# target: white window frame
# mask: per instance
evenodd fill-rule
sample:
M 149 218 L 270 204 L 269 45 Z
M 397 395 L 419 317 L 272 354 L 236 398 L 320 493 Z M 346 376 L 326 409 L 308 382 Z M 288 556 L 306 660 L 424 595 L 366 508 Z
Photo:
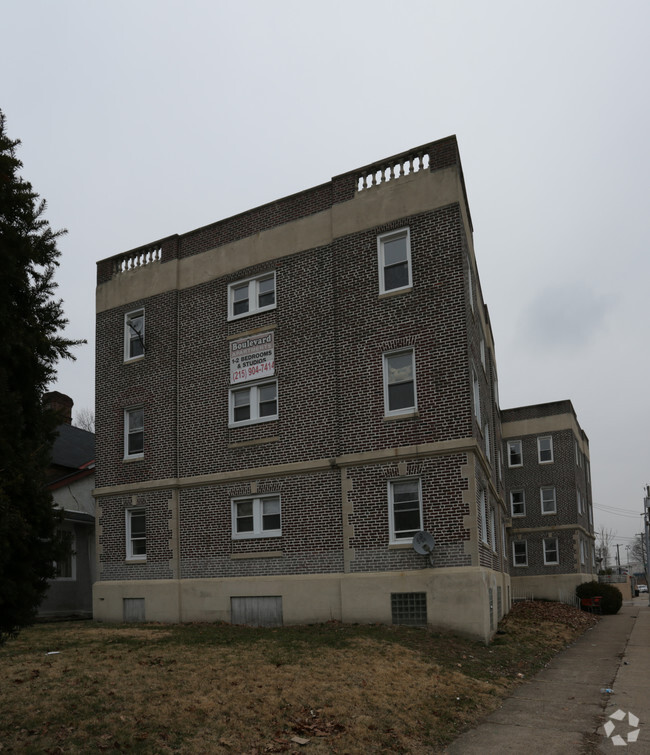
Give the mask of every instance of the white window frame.
M 417 483 L 417 488 L 419 519 L 419 526 L 415 531 L 423 530 L 422 486 L 420 477 L 403 477 L 393 479 L 388 481 L 387 489 L 389 517 L 389 544 L 412 543 L 412 536 L 399 536 L 399 532 L 406 531 L 406 530 L 397 531 L 395 527 L 395 513 L 394 486 L 403 483 Z
M 124 459 L 136 459 L 144 457 L 144 410 L 142 406 L 137 406 L 135 407 L 131 407 L 124 410 Z M 142 450 L 131 453 L 129 451 L 129 439 L 131 435 L 141 431 L 137 428 L 133 430 L 131 428 L 131 414 L 138 411 L 141 411 L 143 415 L 142 430 L 143 439 Z
M 580 541 L 580 551 L 581 565 L 586 565 L 586 546 L 585 542 L 582 538 Z
M 69 541 L 70 551 L 65 562 L 67 563 L 69 558 L 70 576 L 60 576 L 58 573 L 59 568 L 64 564 L 62 563 L 55 562 L 54 566 L 57 571 L 55 578 L 56 581 L 67 581 L 69 582 L 76 581 L 76 535 L 73 527 L 65 524 L 57 529 L 57 534 L 63 537 Z
M 277 420 L 279 416 L 279 409 L 278 388 L 276 379 L 252 382 L 250 383 L 238 384 L 229 388 L 229 427 L 233 428 L 273 421 Z M 275 396 L 276 410 L 274 415 L 260 416 L 260 388 L 270 385 L 275 385 Z M 235 420 L 235 395 L 247 390 L 250 390 L 250 418 L 238 421 Z
M 272 493 L 270 494 L 251 496 L 243 496 L 231 499 L 231 507 L 232 523 L 231 536 L 233 540 L 255 539 L 281 537 L 282 533 L 282 503 L 280 493 Z M 280 525 L 278 528 L 268 529 L 264 529 L 264 502 L 277 500 L 279 507 Z M 237 525 L 238 519 L 237 515 L 238 505 L 245 503 L 252 503 L 253 530 L 240 532 L 237 531 Z
M 525 491 L 522 489 L 518 489 L 510 491 L 510 496 L 511 516 L 514 518 L 526 517 L 526 512 Z M 521 501 L 514 502 L 514 495 L 519 493 L 521 494 Z M 515 513 L 515 505 L 522 506 L 522 513 Z
M 543 545 L 544 565 L 556 565 L 560 563 L 559 558 L 559 545 L 558 538 L 543 538 Z M 555 547 L 548 550 L 554 550 L 556 555 L 555 559 L 556 560 L 552 561 L 547 558 L 547 543 L 555 543 Z
M 500 449 L 498 449 L 497 452 L 498 477 L 499 481 L 502 481 L 502 453 Z
M 497 553 L 496 530 L 496 526 L 495 511 L 493 507 L 490 507 L 490 541 L 491 547 L 493 552 Z
M 484 337 L 481 337 L 480 342 L 480 358 L 481 362 L 484 372 L 487 372 L 486 357 L 486 350 L 485 341 Z
M 512 542 L 512 562 L 514 567 L 518 567 L 522 568 L 528 566 L 528 557 L 527 540 L 518 540 Z M 519 546 L 523 545 L 523 554 L 524 562 L 518 562 L 518 556 L 516 550 L 516 546 L 520 545 Z
M 484 544 L 488 545 L 487 520 L 487 506 L 485 490 L 481 488 L 479 496 L 479 510 L 481 533 L 481 540 Z
M 538 456 L 538 460 L 539 464 L 546 464 L 553 463 L 554 461 L 553 439 L 552 436 L 540 436 L 537 438 Z M 542 441 L 549 441 L 549 449 L 542 449 Z M 550 458 L 546 459 L 542 459 L 543 452 L 550 452 Z
M 379 276 L 379 290 L 380 294 L 392 293 L 398 291 L 404 291 L 412 288 L 412 270 L 411 255 L 410 228 L 406 227 L 393 231 L 378 235 L 377 241 Z M 385 255 L 384 248 L 386 242 L 402 237 L 406 239 L 406 259 L 405 263 L 407 267 L 408 277 L 408 282 L 404 285 L 391 288 L 386 288 L 385 283 L 385 270 L 386 268 L 384 256 Z
M 415 349 L 411 347 L 387 352 L 382 355 L 383 375 L 384 407 L 385 416 L 411 415 L 417 411 L 417 391 L 416 368 Z M 406 407 L 391 410 L 389 400 L 389 377 L 388 362 L 391 357 L 398 356 L 407 353 L 411 354 L 411 363 L 413 390 L 413 405 Z
M 143 307 L 126 313 L 124 317 L 124 362 L 131 362 L 143 359 L 145 356 L 145 309 Z M 142 346 L 142 354 L 131 355 L 131 348 L 133 343 L 137 343 L 139 341 Z M 140 333 L 131 326 L 131 322 L 140 316 L 142 319 L 142 329 Z
M 490 436 L 489 423 L 484 424 L 484 437 L 486 453 L 486 457 L 488 461 L 491 461 L 491 451 Z
M 145 507 L 139 507 L 135 508 L 130 508 L 126 509 L 125 516 L 126 548 L 126 561 L 145 561 L 147 557 L 146 552 L 147 541 L 146 532 L 146 521 L 147 519 Z M 144 536 L 138 536 L 134 537 L 132 533 L 132 519 L 134 515 L 143 515 L 145 524 L 145 532 Z M 134 544 L 135 541 L 140 542 L 144 542 L 144 553 L 135 553 Z
M 228 285 L 228 321 L 236 320 L 262 312 L 269 311 L 277 308 L 277 283 L 275 271 L 267 271 L 267 272 L 248 278 L 236 281 Z M 259 289 L 260 283 L 273 279 L 273 286 L 274 300 L 272 304 L 260 306 L 259 301 L 260 292 Z M 235 291 L 245 286 L 248 286 L 248 301 L 249 305 L 247 311 L 235 314 Z
M 473 283 L 472 262 L 468 257 L 468 286 L 470 307 L 473 314 L 475 308 L 474 305 L 474 287 Z
M 472 392 L 474 408 L 474 414 L 480 429 L 481 423 L 481 413 L 480 390 L 480 386 L 476 370 L 473 367 L 472 372 Z
M 582 514 L 583 512 L 583 508 L 581 491 L 578 488 L 576 492 L 577 504 L 578 514 Z
M 512 468 L 523 467 L 523 445 L 521 440 L 508 440 L 507 443 L 507 453 L 508 467 Z M 512 449 L 516 449 L 518 447 L 518 452 L 514 452 L 520 457 L 520 462 L 513 464 L 512 461 Z
M 540 488 L 540 495 L 541 515 L 553 515 L 557 514 L 557 499 L 556 490 L 555 486 L 544 486 Z M 553 495 L 552 501 L 553 505 L 553 510 L 545 511 L 545 503 L 549 503 L 550 499 L 545 500 L 544 495 L 544 491 L 552 491 Z

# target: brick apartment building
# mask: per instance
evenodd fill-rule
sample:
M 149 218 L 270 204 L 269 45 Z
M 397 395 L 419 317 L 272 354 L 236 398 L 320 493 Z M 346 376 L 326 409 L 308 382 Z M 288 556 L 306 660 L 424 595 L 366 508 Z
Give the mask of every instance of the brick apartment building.
M 555 599 L 564 599 L 574 595 L 576 584 L 597 578 L 594 545 L 593 509 L 588 439 L 578 422 L 572 403 L 567 400 L 501 411 L 506 464 L 506 481 L 512 525 L 509 532 L 511 540 L 511 576 L 513 595 Z
M 96 399 L 98 580 L 94 589 L 94 616 L 104 620 L 212 621 L 294 623 L 321 621 L 433 623 L 488 639 L 510 604 L 511 556 L 505 533 L 510 517 L 505 488 L 493 338 L 476 268 L 471 221 L 456 140 L 452 136 L 339 176 L 319 186 L 182 235 L 176 235 L 98 263 Z M 436 541 L 430 557 L 414 551 L 413 534 L 424 529 Z

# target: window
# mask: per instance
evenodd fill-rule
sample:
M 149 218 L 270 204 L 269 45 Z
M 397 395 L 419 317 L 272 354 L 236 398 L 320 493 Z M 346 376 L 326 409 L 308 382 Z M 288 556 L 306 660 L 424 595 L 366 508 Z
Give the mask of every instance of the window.
M 580 490 L 577 490 L 577 502 L 578 514 L 583 514 L 582 498 Z
M 144 335 L 145 315 L 144 308 L 136 311 L 130 312 L 125 315 L 124 344 L 124 360 L 129 361 L 143 357 L 145 352 Z
M 554 487 L 544 487 L 540 489 L 541 509 L 542 514 L 556 514 L 556 493 Z
M 230 320 L 272 309 L 276 307 L 276 283 L 275 272 L 260 275 L 256 277 L 230 284 L 228 288 L 228 319 Z
M 490 507 L 490 542 L 492 550 L 495 552 L 497 551 L 496 534 L 496 528 L 495 513 L 494 508 Z
M 511 441 L 508 441 L 507 445 L 508 453 L 508 467 L 518 467 L 523 465 L 522 442 L 521 440 L 515 440 Z
M 502 479 L 502 456 L 500 448 L 497 452 L 497 456 L 498 478 L 500 482 Z
M 409 228 L 381 235 L 377 237 L 379 262 L 380 294 L 409 287 L 412 285 L 411 270 L 410 237 Z
M 76 580 L 76 568 L 75 539 L 73 530 L 63 529 L 58 529 L 57 534 L 61 541 L 65 549 L 65 556 L 59 561 L 55 562 L 55 578 L 58 580 Z
M 517 567 L 522 567 L 527 566 L 527 541 L 514 541 L 513 544 L 513 565 Z
M 474 311 L 474 291 L 473 282 L 471 261 L 468 260 L 468 284 L 469 298 L 470 306 L 473 313 Z
M 537 437 L 538 451 L 538 459 L 540 464 L 553 462 L 553 440 L 551 436 Z
M 414 412 L 416 405 L 415 360 L 413 349 L 383 354 L 384 394 L 385 412 L 387 416 Z
M 523 490 L 514 490 L 510 492 L 511 512 L 513 517 L 520 517 L 525 516 L 525 494 Z
M 142 407 L 125 410 L 125 458 L 135 458 L 142 457 L 144 452 L 144 432 L 143 409 Z
M 278 419 L 277 381 L 270 381 L 241 388 L 239 387 L 230 389 L 230 395 L 229 426 L 235 426 L 258 423 Z
M 485 341 L 483 337 L 481 337 L 480 344 L 480 357 L 482 366 L 484 371 L 487 369 L 486 364 L 486 356 Z
M 489 423 L 484 424 L 484 435 L 486 454 L 487 461 L 491 461 L 491 451 L 490 440 L 489 427 Z
M 146 559 L 146 514 L 145 509 L 128 509 L 126 512 L 126 556 L 127 560 L 142 560 Z
M 548 539 L 544 539 L 543 543 L 544 553 L 544 565 L 559 564 L 558 546 L 558 542 L 557 538 L 552 538 Z
M 281 535 L 281 504 L 279 495 L 264 496 L 232 499 L 232 539 L 240 539 L 258 537 L 276 537 Z
M 389 482 L 390 538 L 390 543 L 405 542 L 410 542 L 414 534 L 422 529 L 421 492 L 420 479 L 408 479 L 406 480 L 397 480 Z
M 580 543 L 580 548 L 581 564 L 585 566 L 586 560 L 586 553 L 585 542 L 581 538 Z
M 488 543 L 487 524 L 486 498 L 484 489 L 480 491 L 479 504 L 480 525 L 481 529 L 481 540 L 486 544 Z
M 481 420 L 480 393 L 479 381 L 475 371 L 473 369 L 472 373 L 473 395 L 474 413 L 480 428 Z

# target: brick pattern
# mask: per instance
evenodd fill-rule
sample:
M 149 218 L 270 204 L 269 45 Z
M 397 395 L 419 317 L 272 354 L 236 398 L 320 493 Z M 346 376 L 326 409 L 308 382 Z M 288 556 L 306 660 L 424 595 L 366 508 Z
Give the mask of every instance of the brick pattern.
M 172 554 L 169 547 L 171 532 L 171 514 L 169 508 L 170 491 L 157 491 L 133 497 L 108 497 L 103 499 L 98 522 L 102 535 L 99 556 L 99 579 L 104 580 L 172 579 L 173 574 L 170 568 L 170 561 Z M 146 515 L 146 544 L 147 554 L 145 563 L 126 562 L 126 511 L 131 508 L 144 508 Z

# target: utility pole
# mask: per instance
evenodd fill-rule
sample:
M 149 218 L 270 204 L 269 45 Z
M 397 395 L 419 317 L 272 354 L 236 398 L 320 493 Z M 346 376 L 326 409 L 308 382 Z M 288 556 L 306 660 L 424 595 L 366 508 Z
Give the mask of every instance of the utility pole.
M 617 553 L 617 561 L 618 573 L 620 576 L 621 571 L 620 560 L 620 544 L 616 543 Z

